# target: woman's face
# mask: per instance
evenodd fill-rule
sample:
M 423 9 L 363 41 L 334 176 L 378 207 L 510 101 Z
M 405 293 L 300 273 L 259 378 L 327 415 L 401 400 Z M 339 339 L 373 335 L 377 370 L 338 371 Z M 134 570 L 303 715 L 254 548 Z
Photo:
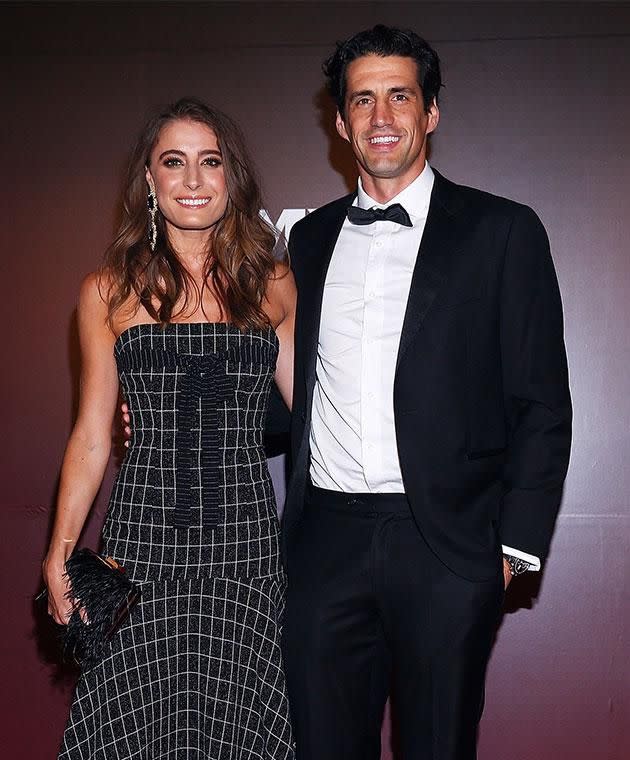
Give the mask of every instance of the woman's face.
M 164 217 L 169 234 L 179 231 L 207 231 L 224 216 L 228 199 L 221 152 L 214 131 L 203 124 L 186 119 L 171 121 L 162 129 L 152 152 L 146 174 L 147 183 L 155 190 L 159 208 Z

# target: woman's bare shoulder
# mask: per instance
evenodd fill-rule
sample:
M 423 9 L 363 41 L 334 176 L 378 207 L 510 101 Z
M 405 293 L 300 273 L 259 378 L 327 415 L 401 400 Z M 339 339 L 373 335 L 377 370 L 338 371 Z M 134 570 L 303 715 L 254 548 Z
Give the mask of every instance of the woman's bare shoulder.
M 141 309 L 138 299 L 133 292 L 128 296 L 126 300 L 114 309 L 113 313 L 110 313 L 111 304 L 116 295 L 118 282 L 109 269 L 100 269 L 85 276 L 81 286 L 79 301 L 79 307 L 91 311 L 94 316 L 99 315 L 104 317 L 113 332 L 116 336 L 137 319 L 138 313 Z M 152 321 L 149 315 L 145 313 L 141 318 L 142 322 Z
M 266 297 L 269 302 L 284 302 L 288 299 L 293 299 L 296 287 L 294 277 L 288 262 L 277 262 L 271 275 L 268 280 L 266 291 Z
M 285 262 L 277 262 L 273 272 L 270 276 L 268 281 L 265 296 L 267 304 L 266 310 L 275 328 L 280 323 L 291 313 L 295 310 L 296 293 L 296 289 L 294 277 L 289 265 Z
M 87 274 L 82 280 L 79 293 L 79 306 L 89 308 L 107 307 L 107 296 L 110 285 L 110 280 L 99 270 Z

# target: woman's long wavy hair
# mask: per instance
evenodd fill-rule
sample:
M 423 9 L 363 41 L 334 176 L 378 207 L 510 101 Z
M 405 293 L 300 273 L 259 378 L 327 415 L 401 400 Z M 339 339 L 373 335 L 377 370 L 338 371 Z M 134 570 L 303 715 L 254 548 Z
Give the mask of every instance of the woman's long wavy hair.
M 261 193 L 241 131 L 227 115 L 195 98 L 184 98 L 149 120 L 139 137 L 129 165 L 123 200 L 122 218 L 115 239 L 107 251 L 101 273 L 101 282 L 105 284 L 110 328 L 117 312 L 130 303 L 137 310 L 142 304 L 152 318 L 164 325 L 191 308 L 203 307 L 203 289 L 209 286 L 216 297 L 224 320 L 231 322 L 242 330 L 267 326 L 269 321 L 262 307 L 268 280 L 274 273 L 276 262 L 274 251 L 276 241 L 273 229 L 260 217 Z M 212 229 L 203 270 L 203 283 L 200 289 L 179 259 L 168 238 L 164 219 L 158 208 L 156 215 L 157 237 L 155 250 L 151 252 L 148 233 L 147 184 L 145 175 L 152 151 L 164 126 L 176 120 L 190 120 L 207 126 L 215 133 L 222 156 L 228 199 L 225 214 Z

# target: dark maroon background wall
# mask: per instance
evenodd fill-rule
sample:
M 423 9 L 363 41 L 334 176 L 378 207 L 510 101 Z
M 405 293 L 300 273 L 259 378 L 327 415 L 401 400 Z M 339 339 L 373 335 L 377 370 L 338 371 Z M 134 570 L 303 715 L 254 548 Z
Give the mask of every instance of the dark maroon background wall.
M 625 760 L 630 754 L 629 634 L 628 575 L 630 560 L 629 380 L 630 330 L 630 97 L 630 5 L 599 3 L 230 3 L 67 4 L 0 7 L 0 51 L 3 69 L 1 194 L 2 343 L 1 568 L 3 621 L 0 702 L 3 756 L 18 760 L 54 758 L 66 716 L 71 683 L 48 662 L 46 639 L 36 635 L 31 599 L 39 584 L 39 564 L 46 545 L 60 461 L 77 400 L 77 359 L 74 311 L 80 279 L 97 265 L 111 234 L 122 170 L 129 146 L 149 107 L 192 93 L 223 107 L 243 125 L 263 175 L 269 216 L 284 222 L 344 192 L 353 178 L 350 159 L 330 130 L 332 115 L 322 98 L 319 65 L 336 40 L 378 21 L 414 27 L 435 44 L 443 58 L 445 81 L 441 124 L 433 142 L 432 163 L 451 178 L 526 202 L 538 211 L 549 231 L 565 304 L 567 343 L 575 408 L 575 446 L 561 515 L 545 575 L 513 585 L 491 663 L 480 743 L 480 758 L 520 760 Z M 96 546 L 115 459 L 83 540 Z M 282 460 L 271 463 L 282 496 Z M 385 758 L 391 758 L 386 727 Z

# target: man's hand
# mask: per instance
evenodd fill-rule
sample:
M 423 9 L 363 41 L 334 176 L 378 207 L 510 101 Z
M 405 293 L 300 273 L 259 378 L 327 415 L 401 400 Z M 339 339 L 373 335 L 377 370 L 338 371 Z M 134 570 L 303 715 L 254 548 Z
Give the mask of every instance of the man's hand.
M 513 577 L 510 566 L 505 558 L 503 558 L 503 566 L 504 584 L 504 588 L 506 591 Z M 126 428 L 127 431 L 129 428 Z M 128 442 L 125 443 L 128 445 Z
M 129 445 L 131 436 L 130 419 L 128 404 L 124 403 L 121 406 L 122 418 L 123 424 L 123 428 L 125 439 L 124 443 L 125 447 L 129 447 Z

